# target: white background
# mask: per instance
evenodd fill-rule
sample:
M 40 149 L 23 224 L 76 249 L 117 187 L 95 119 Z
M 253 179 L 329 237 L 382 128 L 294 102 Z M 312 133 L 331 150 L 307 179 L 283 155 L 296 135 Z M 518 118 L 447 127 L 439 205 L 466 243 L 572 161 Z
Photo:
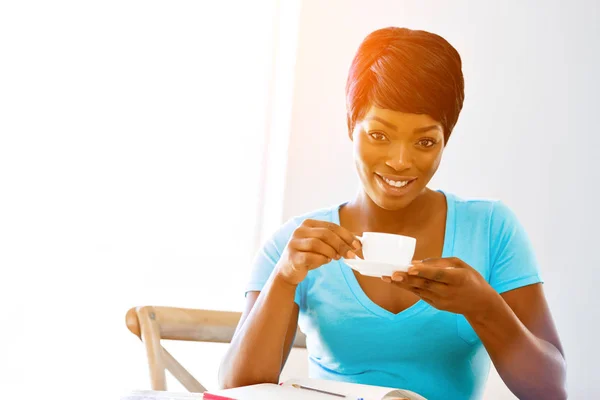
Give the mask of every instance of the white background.
M 0 294 L 3 307 L 0 349 L 0 389 L 6 395 L 22 390 L 62 390 L 66 399 L 93 388 L 87 398 L 105 399 L 148 384 L 141 343 L 124 328 L 124 312 L 131 306 L 146 304 L 239 310 L 249 261 L 260 237 L 290 216 L 348 199 L 358 189 L 345 127 L 344 85 L 350 60 L 364 35 L 388 24 L 430 30 L 447 38 L 462 54 L 466 85 L 465 106 L 433 184 L 462 196 L 501 198 L 516 211 L 532 238 L 541 263 L 547 295 L 568 355 L 570 398 L 583 399 L 600 394 L 600 387 L 593 373 L 597 368 L 598 301 L 597 210 L 599 170 L 594 161 L 599 143 L 595 118 L 599 108 L 600 66 L 598 6 L 596 2 L 529 2 L 304 0 L 295 24 L 282 25 L 296 32 L 298 40 L 273 41 L 274 2 L 159 2 L 155 1 L 61 2 L 5 2 L 0 5 Z M 174 353 L 207 387 L 215 382 L 212 372 L 223 348 L 208 350 L 200 344 L 184 344 Z M 273 62 L 275 47 L 289 60 Z M 291 109 L 286 104 L 286 90 L 294 88 Z M 506 392 L 494 391 L 489 398 L 508 398 Z M 270 152 L 265 158 L 261 152 L 268 141 Z M 267 213 L 259 205 L 270 204 Z
M 125 329 L 125 312 L 132 306 L 149 304 L 222 309 L 241 309 L 249 264 L 258 240 L 263 153 L 274 64 L 276 1 L 162 2 L 155 1 L 63 2 L 4 2 L 0 8 L 0 203 L 0 247 L 2 322 L 2 339 L 0 343 L 0 390 L 4 394 L 27 388 L 64 390 L 66 398 L 77 398 L 76 393 L 92 388 L 94 393 L 83 397 L 105 399 L 148 385 L 141 344 Z

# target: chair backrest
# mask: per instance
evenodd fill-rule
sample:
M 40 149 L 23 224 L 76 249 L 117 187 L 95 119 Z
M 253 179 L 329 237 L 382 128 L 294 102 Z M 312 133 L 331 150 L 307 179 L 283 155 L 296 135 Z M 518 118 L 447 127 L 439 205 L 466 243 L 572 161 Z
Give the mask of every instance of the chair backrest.
M 152 390 L 166 390 L 166 382 L 165 369 L 181 382 L 184 387 L 191 392 L 202 392 L 206 390 L 160 343 L 160 339 L 226 343 L 230 343 L 242 313 L 236 312 L 165 307 L 144 306 L 130 309 L 126 315 L 127 328 L 144 342 L 150 371 L 151 385 Z M 298 329 L 293 347 L 306 348 L 306 336 Z

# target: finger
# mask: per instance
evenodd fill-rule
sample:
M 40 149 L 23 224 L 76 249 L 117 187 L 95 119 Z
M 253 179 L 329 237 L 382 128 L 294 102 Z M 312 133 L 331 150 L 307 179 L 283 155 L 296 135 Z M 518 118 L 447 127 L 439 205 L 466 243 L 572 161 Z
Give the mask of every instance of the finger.
M 292 248 L 300 251 L 313 253 L 320 254 L 327 257 L 331 259 L 339 259 L 340 256 L 335 248 L 320 239 L 312 237 L 307 238 L 297 239 L 291 243 Z
M 408 276 L 406 272 L 399 271 L 395 271 L 390 278 L 394 282 L 399 283 L 405 280 Z
M 393 274 L 391 278 L 393 282 L 406 289 L 415 288 L 420 288 L 424 289 L 431 290 L 438 287 L 437 285 L 447 286 L 446 284 L 409 275 L 405 272 L 398 271 Z
M 313 269 L 325 264 L 331 261 L 331 259 L 323 255 L 310 252 L 303 252 L 299 251 L 294 253 L 292 257 L 292 263 L 296 266 L 301 267 L 305 267 L 309 269 Z
M 346 229 L 336 224 L 325 221 L 307 220 L 306 222 L 307 226 L 314 227 L 323 227 L 329 230 L 334 233 L 339 237 L 353 250 L 359 250 L 362 246 L 360 242 L 356 236 Z
M 382 276 L 381 278 L 384 282 L 389 283 L 393 282 L 392 281 L 391 277 L 389 276 Z
M 428 266 L 422 265 L 420 266 L 415 266 L 410 268 L 408 272 L 408 276 L 413 276 L 447 284 L 456 284 L 460 282 L 461 277 L 462 273 L 459 268 L 451 267 L 446 267 Z
M 348 257 L 348 252 L 351 249 L 338 237 L 334 233 L 323 227 L 317 228 L 305 226 L 302 226 L 294 231 L 294 243 L 290 242 L 292 246 L 296 246 L 296 242 L 300 243 L 302 239 L 313 238 L 319 239 L 326 244 L 332 247 L 337 254 L 334 258 L 337 260 L 344 256 Z M 304 251 L 309 251 L 305 246 L 300 249 Z
M 310 237 L 316 238 L 326 243 L 336 250 L 340 257 L 355 258 L 355 254 L 350 246 L 343 240 L 337 234 L 325 227 L 315 227 L 317 228 L 312 228 L 306 233 Z
M 449 287 L 448 284 L 435 281 L 419 277 L 413 276 L 407 276 L 404 280 L 404 285 L 414 288 L 426 290 L 432 292 L 439 294 L 443 294 L 447 292 Z
M 429 259 L 418 262 L 413 262 L 413 266 L 409 269 L 408 274 L 450 284 L 459 282 L 464 271 L 463 271 L 466 264 L 459 259 L 453 258 L 446 258 L 442 259 Z
M 411 292 L 412 292 L 428 303 L 434 306 L 438 303 L 439 299 L 439 297 L 434 293 L 430 291 L 418 288 L 412 288 Z
M 425 266 L 429 266 L 441 268 L 452 267 L 459 268 L 463 268 L 469 266 L 459 258 L 455 257 L 448 257 L 446 258 L 429 258 L 421 260 L 413 260 L 412 264 L 416 267 L 424 265 Z
M 407 284 L 407 280 L 408 276 L 406 273 L 402 272 L 394 272 L 392 276 L 390 278 L 392 283 L 397 286 L 403 289 L 410 291 L 412 291 L 413 287 Z
M 441 298 L 438 294 L 427 287 L 420 287 L 412 285 L 409 282 L 410 277 L 406 276 L 404 277 L 396 273 L 392 278 L 392 283 L 398 287 L 413 293 L 417 295 L 425 300 L 429 302 Z M 436 282 L 430 281 L 431 283 L 436 284 Z

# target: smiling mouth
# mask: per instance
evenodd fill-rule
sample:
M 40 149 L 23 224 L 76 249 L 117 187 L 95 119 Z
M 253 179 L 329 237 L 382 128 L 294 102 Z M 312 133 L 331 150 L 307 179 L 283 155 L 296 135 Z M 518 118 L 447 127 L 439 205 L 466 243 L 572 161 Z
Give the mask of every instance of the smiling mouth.
M 407 190 L 417 178 L 413 177 L 400 177 L 393 179 L 383 176 L 379 174 L 375 173 L 376 179 L 379 183 L 382 188 L 388 193 L 397 195 L 405 193 Z

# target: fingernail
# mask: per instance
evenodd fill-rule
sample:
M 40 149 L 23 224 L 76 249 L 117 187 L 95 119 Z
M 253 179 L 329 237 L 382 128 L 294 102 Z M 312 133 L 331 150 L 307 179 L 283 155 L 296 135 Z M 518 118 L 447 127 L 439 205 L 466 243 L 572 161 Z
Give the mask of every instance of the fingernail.
M 419 273 L 419 271 L 415 269 L 409 269 L 408 274 L 411 275 L 418 275 Z
M 356 258 L 356 254 L 354 252 L 350 251 L 348 251 L 346 255 L 346 258 Z
M 404 277 L 400 275 L 393 275 L 392 278 L 392 280 L 396 282 L 400 282 L 404 280 Z
M 358 240 L 354 240 L 352 244 L 353 248 L 357 250 L 359 249 L 361 245 L 359 241 Z

